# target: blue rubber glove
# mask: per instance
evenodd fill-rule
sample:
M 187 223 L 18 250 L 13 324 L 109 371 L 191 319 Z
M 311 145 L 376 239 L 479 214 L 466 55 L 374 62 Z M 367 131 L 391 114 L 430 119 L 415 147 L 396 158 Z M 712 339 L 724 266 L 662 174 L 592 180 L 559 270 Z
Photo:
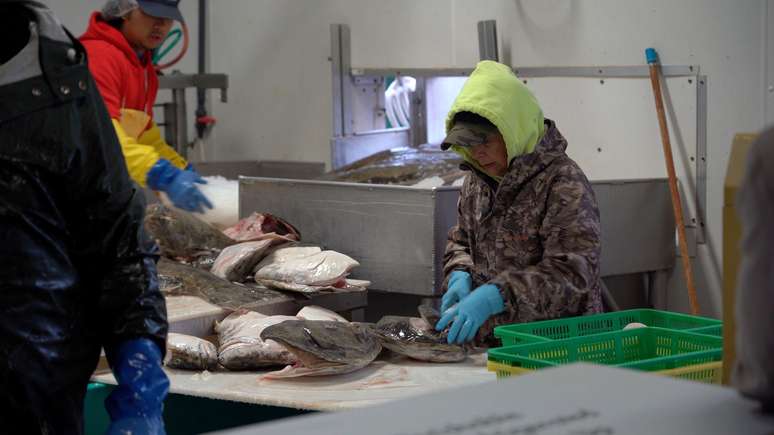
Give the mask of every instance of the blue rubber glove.
M 453 271 L 450 276 L 447 291 L 442 297 L 441 312 L 442 314 L 451 307 L 469 295 L 472 289 L 472 278 L 469 273 L 462 271 Z
M 504 311 L 504 303 L 498 287 L 492 284 L 486 284 L 477 288 L 454 307 L 443 313 L 441 318 L 436 325 L 436 331 L 442 331 L 454 319 L 446 340 L 450 344 L 461 344 L 472 340 L 476 335 L 479 329 L 489 317 Z
M 204 213 L 204 206 L 212 209 L 213 207 L 209 200 L 199 191 L 196 184 L 206 184 L 207 182 L 194 171 L 184 170 L 180 170 L 164 159 L 160 159 L 151 169 L 147 175 L 147 184 L 151 189 L 165 192 L 176 207 L 187 211 Z
M 163 402 L 169 390 L 169 381 L 162 369 L 161 351 L 153 341 L 145 338 L 140 338 L 125 341 L 115 349 L 109 349 L 107 353 L 118 385 L 104 402 L 111 419 L 111 423 L 107 434 L 142 434 L 165 435 L 165 430 L 162 416 Z
M 205 182 L 202 184 L 207 184 L 207 181 L 203 179 L 194 166 L 190 163 L 188 163 L 184 170 L 190 172 L 194 174 L 197 174 L 195 175 L 200 178 Z

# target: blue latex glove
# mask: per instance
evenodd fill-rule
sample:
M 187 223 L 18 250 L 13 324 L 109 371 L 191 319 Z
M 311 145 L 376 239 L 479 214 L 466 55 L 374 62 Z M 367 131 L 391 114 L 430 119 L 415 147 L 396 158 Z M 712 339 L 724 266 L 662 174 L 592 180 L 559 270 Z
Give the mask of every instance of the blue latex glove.
M 504 310 L 504 303 L 498 287 L 492 284 L 486 284 L 477 288 L 454 307 L 443 313 L 441 318 L 436 325 L 436 331 L 442 331 L 454 319 L 446 340 L 450 344 L 461 344 L 472 340 L 480 328 L 488 318 Z
M 201 178 L 204 183 L 202 184 L 207 184 L 207 181 L 202 178 L 204 177 L 201 176 L 193 165 L 194 164 L 188 163 L 184 170 L 195 174 L 197 175 L 197 177 Z
M 442 297 L 441 312 L 442 314 L 451 307 L 469 295 L 472 289 L 472 278 L 469 273 L 462 271 L 453 271 L 450 276 L 447 291 Z
M 145 338 L 140 338 L 125 341 L 115 349 L 109 349 L 107 353 L 118 385 L 104 402 L 111 419 L 111 423 L 107 434 L 142 434 L 165 435 L 165 430 L 162 416 L 163 402 L 169 390 L 169 381 L 161 366 L 161 351 L 153 341 Z
M 147 184 L 151 189 L 165 192 L 176 207 L 187 211 L 204 213 L 204 206 L 212 209 L 213 207 L 209 200 L 199 191 L 196 184 L 206 184 L 207 182 L 194 171 L 184 170 L 180 170 L 164 159 L 160 159 L 151 169 L 147 175 Z

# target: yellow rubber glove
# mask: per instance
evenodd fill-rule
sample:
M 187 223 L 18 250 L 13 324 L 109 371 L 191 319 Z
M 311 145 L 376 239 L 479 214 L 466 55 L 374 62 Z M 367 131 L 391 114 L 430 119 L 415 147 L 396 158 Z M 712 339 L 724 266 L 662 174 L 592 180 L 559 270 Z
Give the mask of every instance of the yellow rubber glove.
M 136 138 L 127 134 L 117 119 L 112 119 L 113 125 L 120 143 L 130 177 L 144 188 L 147 184 L 146 180 L 148 172 L 158 161 L 161 157 L 154 146 L 143 144 L 139 142 Z
M 127 134 L 118 120 L 112 119 L 113 124 L 122 149 L 130 176 L 132 179 L 143 187 L 147 186 L 147 172 L 161 159 L 167 159 L 176 167 L 183 169 L 187 166 L 187 162 L 177 152 L 164 142 L 160 130 L 156 124 L 153 122 L 151 128 L 141 134 L 139 139 Z
M 146 144 L 154 147 L 155 151 L 163 158 L 168 160 L 176 167 L 180 169 L 185 169 L 188 163 L 185 159 L 166 143 L 162 136 L 159 128 L 155 122 L 152 122 L 151 127 L 142 134 L 140 136 L 138 141 L 143 144 Z

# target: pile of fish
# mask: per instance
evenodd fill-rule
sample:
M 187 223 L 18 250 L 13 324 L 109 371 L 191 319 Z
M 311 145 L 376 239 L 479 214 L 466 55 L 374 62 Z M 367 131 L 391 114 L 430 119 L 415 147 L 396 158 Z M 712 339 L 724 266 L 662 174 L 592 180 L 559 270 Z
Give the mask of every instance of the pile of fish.
M 166 363 L 168 367 L 193 370 L 213 370 L 219 365 L 227 370 L 259 370 L 269 367 L 286 366 L 281 370 L 267 373 L 263 376 L 269 379 L 340 374 L 352 372 L 368 365 L 378 356 L 382 349 L 381 342 L 368 325 L 351 323 L 336 313 L 320 307 L 306 306 L 294 316 L 267 316 L 253 311 L 237 310 L 215 325 L 218 345 L 216 352 L 214 343 L 199 338 L 170 333 L 167 346 L 168 352 Z
M 299 231 L 289 223 L 268 213 L 254 213 L 231 227 L 221 231 L 189 214 L 160 204 L 152 204 L 146 210 L 145 229 L 158 243 L 163 257 L 186 268 L 168 263 L 159 266 L 162 285 L 169 293 L 197 295 L 228 309 L 240 308 L 234 302 L 245 303 L 251 293 L 265 299 L 272 295 L 264 291 L 270 289 L 306 293 L 344 289 L 365 289 L 370 283 L 366 281 L 348 280 L 348 275 L 359 263 L 346 255 L 333 251 L 324 251 L 318 247 L 300 245 L 301 236 Z M 238 290 L 232 283 L 245 284 Z M 199 272 L 191 272 L 188 268 L 196 268 Z
M 192 337 L 183 340 L 178 334 L 170 335 L 167 355 L 173 355 L 167 364 L 174 368 L 201 370 L 211 370 L 216 366 L 229 370 L 264 370 L 270 367 L 285 367 L 262 375 L 262 379 L 275 379 L 343 374 L 360 370 L 375 360 L 384 349 L 421 361 L 445 363 L 465 360 L 471 348 L 446 344 L 446 332 L 435 332 L 433 326 L 438 318 L 437 312 L 420 306 L 421 318 L 386 316 L 376 324 L 354 323 L 329 310 L 320 307 L 306 306 L 294 316 L 267 316 L 253 311 L 237 310 L 215 325 L 218 345 L 216 353 L 214 344 Z
M 286 296 L 277 291 L 258 286 L 249 286 L 236 284 L 218 277 L 207 271 L 189 265 L 176 262 L 162 257 L 158 263 L 158 270 L 160 289 L 164 294 L 173 296 L 180 295 L 196 296 L 210 303 L 231 311 L 241 309 L 256 310 L 269 301 L 275 301 Z
M 404 185 L 430 188 L 442 186 L 460 185 L 467 173 L 460 169 L 461 158 L 455 153 L 450 151 L 442 151 L 438 145 L 426 145 L 414 148 L 410 147 L 390 149 L 375 154 L 323 175 L 319 179 L 329 181 L 352 182 L 360 183 Z
M 301 244 L 300 231 L 274 215 L 255 213 L 222 231 L 184 212 L 156 204 L 147 207 L 145 229 L 159 244 L 162 256 L 158 263 L 159 287 L 166 295 L 194 295 L 231 312 L 213 328 L 218 338 L 211 340 L 177 334 L 169 334 L 165 364 L 171 368 L 194 370 L 262 370 L 278 368 L 263 375 L 266 379 L 332 375 L 354 372 L 371 364 L 384 349 L 417 360 L 433 362 L 451 362 L 466 359 L 468 348 L 446 344 L 446 333 L 433 330 L 438 313 L 420 307 L 420 317 L 386 316 L 377 324 L 352 323 L 332 311 L 312 306 L 303 308 L 294 316 L 269 316 L 259 313 L 264 305 L 288 298 L 284 291 L 306 294 L 344 289 L 364 289 L 369 283 L 348 278 L 359 262 L 341 253 Z

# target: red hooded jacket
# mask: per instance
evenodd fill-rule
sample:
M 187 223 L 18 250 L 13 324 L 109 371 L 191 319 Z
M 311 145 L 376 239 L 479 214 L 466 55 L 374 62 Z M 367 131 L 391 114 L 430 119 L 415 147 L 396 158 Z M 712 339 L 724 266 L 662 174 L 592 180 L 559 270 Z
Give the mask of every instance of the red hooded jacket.
M 142 186 L 146 186 L 147 174 L 160 159 L 166 159 L 181 170 L 187 166 L 187 162 L 165 142 L 158 127 L 153 121 L 153 107 L 158 89 L 158 78 L 151 60 L 151 54 L 148 50 L 140 58 L 120 31 L 105 21 L 99 12 L 94 12 L 91 17 L 88 29 L 80 38 L 87 51 L 89 68 L 96 82 L 113 122 L 131 177 Z
M 120 109 L 125 108 L 143 111 L 153 118 L 152 108 L 158 89 L 158 79 L 151 61 L 151 53 L 146 51 L 141 60 L 121 32 L 106 22 L 99 12 L 94 12 L 91 16 L 89 25 L 85 33 L 79 38 L 85 47 L 88 55 L 89 69 L 94 77 L 111 117 L 115 119 L 120 119 Z

